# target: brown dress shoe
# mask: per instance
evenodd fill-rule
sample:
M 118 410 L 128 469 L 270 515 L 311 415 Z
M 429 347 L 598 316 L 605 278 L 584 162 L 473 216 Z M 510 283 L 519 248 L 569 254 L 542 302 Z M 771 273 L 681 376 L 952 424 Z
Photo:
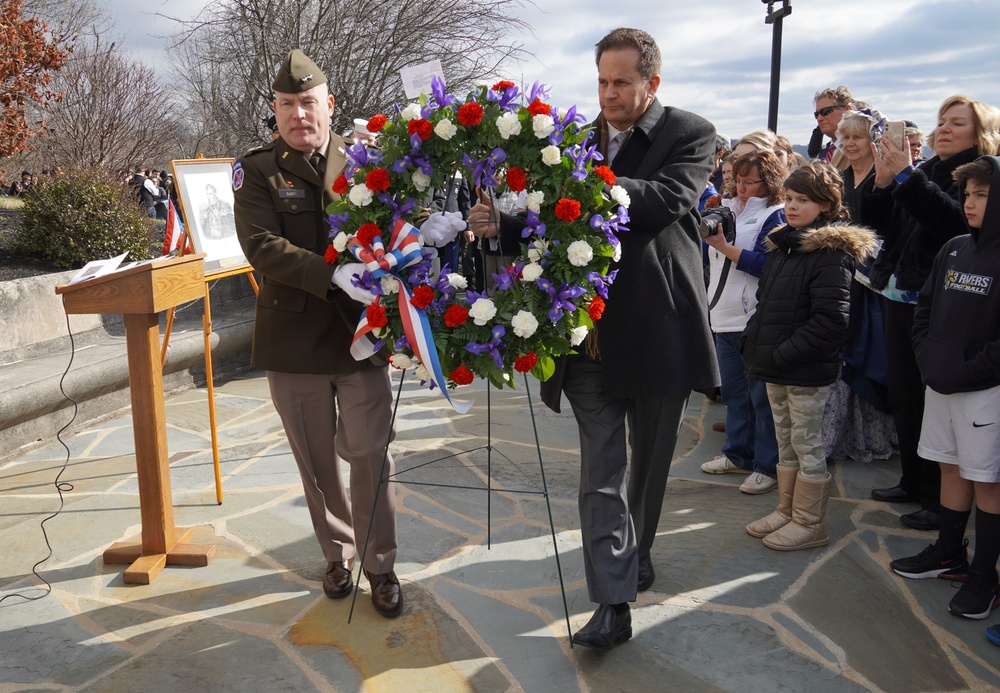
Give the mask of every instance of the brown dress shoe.
M 713 431 L 720 432 L 725 432 L 725 422 L 713 422 L 712 427 Z
M 328 563 L 328 569 L 323 580 L 323 589 L 326 595 L 332 599 L 337 599 L 342 598 L 350 594 L 352 589 L 352 575 L 345 565 L 343 561 L 337 561 Z
M 373 574 L 365 570 L 365 575 L 371 585 L 372 601 L 375 610 L 384 617 L 389 618 L 397 616 L 401 613 L 403 602 L 400 585 L 397 577 L 393 571 L 382 574 Z

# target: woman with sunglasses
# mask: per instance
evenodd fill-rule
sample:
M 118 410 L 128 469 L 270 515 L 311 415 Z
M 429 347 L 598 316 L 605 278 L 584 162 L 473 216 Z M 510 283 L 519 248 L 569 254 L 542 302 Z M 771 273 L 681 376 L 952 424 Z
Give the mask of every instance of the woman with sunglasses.
M 736 196 L 722 201 L 735 215 L 736 237 L 727 241 L 720 228 L 706 238 L 710 271 L 708 294 L 710 298 L 710 320 L 715 339 L 721 378 L 722 398 L 727 407 L 725 428 L 727 440 L 719 456 L 700 466 L 703 472 L 714 474 L 734 473 L 750 475 L 739 488 L 743 493 L 762 494 L 776 487 L 778 453 L 773 420 L 764 382 L 746 378 L 739 346 L 742 332 L 755 309 L 758 278 L 766 260 L 763 243 L 768 232 L 785 223 L 782 198 L 785 168 L 770 148 L 743 154 L 732 164 Z
M 935 156 L 913 167 L 909 147 L 899 147 L 886 138 L 871 146 L 875 168 L 874 191 L 862 200 L 863 220 L 877 230 L 884 244 L 870 272 L 871 285 L 884 296 L 887 375 L 890 403 L 899 438 L 902 477 L 895 487 L 872 490 L 874 499 L 891 502 L 920 502 L 921 509 L 900 517 L 904 525 L 921 530 L 936 530 L 941 522 L 950 522 L 953 518 L 940 516 L 940 472 L 937 464 L 917 454 L 923 413 L 924 389 L 912 342 L 913 318 L 917 295 L 929 275 L 935 255 L 948 240 L 967 231 L 958 188 L 951 177 L 956 168 L 986 154 L 995 154 L 1000 140 L 1000 112 L 995 107 L 960 95 L 946 99 L 939 109 L 937 126 L 930 137 Z

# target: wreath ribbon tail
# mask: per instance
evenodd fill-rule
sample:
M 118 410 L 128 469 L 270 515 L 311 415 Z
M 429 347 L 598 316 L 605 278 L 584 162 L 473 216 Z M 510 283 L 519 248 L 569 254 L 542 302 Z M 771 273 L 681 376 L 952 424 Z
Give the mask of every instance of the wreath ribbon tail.
M 399 306 L 405 334 L 412 350 L 428 372 L 444 397 L 456 412 L 462 414 L 467 413 L 475 400 L 455 400 L 450 396 L 447 386 L 447 381 L 442 371 L 437 349 L 434 343 L 428 319 L 424 311 L 417 308 L 410 303 L 410 293 L 408 288 L 400 281 Z

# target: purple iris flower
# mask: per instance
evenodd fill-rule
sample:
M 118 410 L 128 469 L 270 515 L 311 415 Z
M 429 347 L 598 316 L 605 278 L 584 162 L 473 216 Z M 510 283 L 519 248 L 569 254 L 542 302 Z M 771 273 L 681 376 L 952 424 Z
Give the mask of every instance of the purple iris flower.
M 463 164 L 470 172 L 478 187 L 495 188 L 499 185 L 496 179 L 496 173 L 497 165 L 506 160 L 507 156 L 505 151 L 500 148 L 495 148 L 489 156 L 481 160 L 472 159 L 468 154 L 463 154 Z
M 543 278 L 535 279 L 537 285 L 551 297 L 553 302 L 552 307 L 549 312 L 549 318 L 554 323 L 559 321 L 566 310 L 571 311 L 576 310 L 576 305 L 570 300 L 582 296 L 586 291 L 583 287 L 577 286 L 573 286 L 563 283 L 558 290 L 547 280 Z
M 500 273 L 491 275 L 495 278 L 495 291 L 507 291 L 513 286 L 514 280 L 521 272 L 523 268 L 523 263 L 519 263 L 512 268 L 503 268 Z
M 400 205 L 401 194 L 390 195 L 387 193 L 380 193 L 377 197 L 378 201 L 387 206 L 393 211 L 393 224 L 401 217 L 413 214 L 416 210 L 416 206 L 414 201 L 408 199 Z
M 592 272 L 588 273 L 587 278 L 595 289 L 595 293 L 604 299 L 608 298 L 608 288 L 613 282 L 618 270 L 615 270 L 606 276 L 603 276 L 596 272 Z
M 499 353 L 499 348 L 506 346 L 502 344 L 502 338 L 505 334 L 505 329 L 502 325 L 498 325 L 492 328 L 490 341 L 483 344 L 476 343 L 470 341 L 465 347 L 468 352 L 478 355 L 484 353 L 490 353 L 499 369 L 503 369 L 503 363 Z
M 519 95 L 519 90 L 515 85 L 499 91 L 489 90 L 487 96 L 487 100 L 498 104 L 502 110 L 511 110 L 518 107 L 517 98 Z
M 355 168 L 361 168 L 370 164 L 375 165 L 381 163 L 382 158 L 381 153 L 374 149 L 368 149 L 362 141 L 356 142 L 347 149 L 346 154 L 350 164 Z
M 445 83 L 440 76 L 433 76 L 431 84 L 432 96 L 439 109 L 449 106 L 457 101 L 456 97 L 447 93 Z
M 472 290 L 466 290 L 466 299 L 470 305 L 474 304 L 476 300 L 479 300 L 480 298 L 484 298 L 488 299 L 489 297 L 486 292 L 478 293 Z
M 411 152 L 400 159 L 396 160 L 393 165 L 393 170 L 398 173 L 402 172 L 412 166 L 420 169 L 422 173 L 428 176 L 432 175 L 433 170 L 430 164 L 429 159 L 426 155 L 420 153 L 421 149 L 421 141 L 418 134 L 414 133 L 410 138 L 411 146 Z
M 597 144 L 587 148 L 584 144 L 582 144 L 567 148 L 563 153 L 572 158 L 574 162 L 574 169 L 572 175 L 575 180 L 582 181 L 586 178 L 587 174 L 586 166 L 587 162 L 593 159 L 603 157 L 597 150 Z
M 544 102 L 547 102 L 549 98 L 549 87 L 536 81 L 529 90 L 527 100 L 529 104 L 537 100 Z
M 331 238 L 341 231 L 343 226 L 349 219 L 349 213 L 343 213 L 345 214 L 335 215 L 332 214 L 328 216 L 328 223 L 331 229 L 331 233 L 329 235 Z
M 545 236 L 546 226 L 541 221 L 537 213 L 532 210 L 528 210 L 526 216 L 526 225 L 522 232 L 522 238 L 527 238 L 533 234 L 541 239 Z
M 554 109 L 552 110 L 555 128 L 548 138 L 549 143 L 553 145 L 558 145 L 562 143 L 564 130 L 570 123 L 585 123 L 586 119 L 583 115 L 576 112 L 576 107 L 572 106 L 564 113 L 560 114 L 560 110 Z
M 400 352 L 406 350 L 412 351 L 411 345 L 409 343 L 405 335 L 403 335 L 396 340 L 394 344 L 394 352 Z

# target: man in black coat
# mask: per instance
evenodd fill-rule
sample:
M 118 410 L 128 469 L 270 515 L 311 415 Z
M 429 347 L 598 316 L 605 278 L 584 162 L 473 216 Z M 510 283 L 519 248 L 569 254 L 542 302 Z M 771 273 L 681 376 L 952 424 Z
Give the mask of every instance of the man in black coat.
M 615 29 L 596 45 L 601 114 L 596 123 L 600 150 L 631 199 L 629 231 L 621 232 L 621 257 L 602 320 L 581 346 L 581 353 L 558 360 L 555 375 L 541 386 L 543 402 L 557 412 L 564 392 L 578 421 L 581 443 L 580 516 L 589 597 L 600 606 L 586 626 L 572 636 L 576 644 L 606 649 L 632 637 L 629 603 L 656 578 L 650 556 L 678 431 L 692 390 L 712 390 L 719 381 L 708 319 L 696 206 L 711 171 L 716 132 L 711 124 L 694 114 L 662 105 L 656 100 L 661 56 L 652 36 L 638 29 Z M 478 236 L 494 235 L 489 205 L 480 203 L 469 213 L 473 231 Z M 520 233 L 505 233 L 511 224 L 501 224 L 501 240 L 506 248 Z M 631 472 L 625 487 L 631 447 Z

